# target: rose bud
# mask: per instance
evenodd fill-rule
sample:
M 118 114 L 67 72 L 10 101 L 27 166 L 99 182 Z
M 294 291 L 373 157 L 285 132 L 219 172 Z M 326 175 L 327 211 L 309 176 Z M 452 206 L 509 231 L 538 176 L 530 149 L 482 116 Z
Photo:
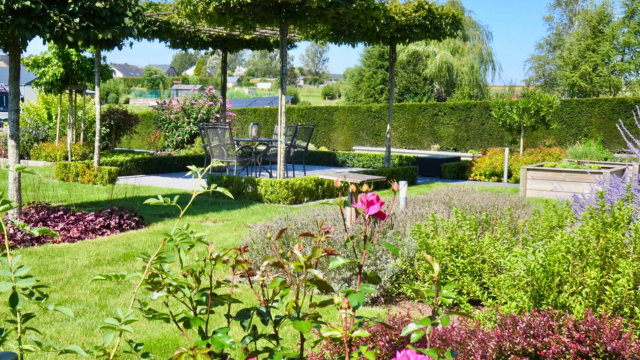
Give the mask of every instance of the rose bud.
M 399 186 L 397 182 L 393 182 L 392 187 L 392 191 L 395 192 L 399 192 Z
M 370 191 L 371 189 L 369 185 L 365 183 L 362 187 L 361 190 L 362 192 L 366 193 Z
M 353 184 L 351 184 L 349 190 L 350 193 L 355 194 L 357 191 L 357 187 Z
M 335 179 L 335 180 L 334 184 L 336 188 L 339 188 L 341 186 L 341 182 L 340 179 Z

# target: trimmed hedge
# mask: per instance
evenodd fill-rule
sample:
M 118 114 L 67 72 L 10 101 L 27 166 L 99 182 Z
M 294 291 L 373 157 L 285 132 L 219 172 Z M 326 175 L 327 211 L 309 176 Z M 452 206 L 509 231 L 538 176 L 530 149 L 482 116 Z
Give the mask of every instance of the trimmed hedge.
M 100 159 L 101 166 L 115 167 L 119 169 L 119 176 L 141 175 L 180 172 L 188 172 L 187 166 L 195 165 L 200 166 L 204 166 L 204 155 L 183 155 L 179 156 L 160 156 L 138 157 L 124 158 L 120 157 Z
M 473 165 L 472 161 L 465 160 L 463 161 L 443 164 L 441 167 L 442 171 L 442 179 L 468 180 L 471 175 Z
M 89 185 L 114 185 L 118 178 L 118 168 L 106 166 L 101 166 L 95 169 L 90 162 L 57 162 L 55 169 L 55 176 L 60 181 L 86 184 Z
M 131 134 L 126 135 L 118 142 L 118 147 L 131 149 L 152 150 L 154 151 L 161 150 L 164 142 L 164 137 L 161 135 L 155 136 L 158 132 L 158 128 L 154 121 L 154 111 L 148 111 L 143 113 L 138 114 L 139 118 L 139 123 L 134 128 Z
M 229 190 L 235 199 L 241 199 L 264 203 L 290 205 L 299 204 L 336 197 L 336 189 L 333 181 L 314 176 L 299 178 L 286 179 L 282 180 L 211 174 L 207 179 L 207 185 L 216 184 Z M 418 171 L 417 167 L 398 167 L 396 168 L 369 170 L 360 172 L 375 175 L 385 176 L 389 179 L 406 180 L 411 184 L 416 184 Z M 375 183 L 383 189 L 388 188 L 390 184 Z
M 306 165 L 313 165 L 322 166 L 345 167 L 376 169 L 383 168 L 384 164 L 384 154 L 372 153 L 360 153 L 340 151 L 309 151 L 306 158 Z M 415 165 L 415 156 L 407 155 L 393 155 L 392 160 L 393 166 L 398 167 L 411 166 Z
M 501 128 L 493 118 L 489 102 L 447 102 L 420 104 L 397 104 L 394 108 L 394 130 L 392 140 L 392 147 L 408 149 L 430 149 L 431 145 L 438 144 L 445 150 L 467 151 L 474 149 L 509 146 L 517 143 L 518 139 Z M 619 118 L 629 123 L 636 105 L 640 104 L 640 98 L 561 99 L 561 105 L 553 116 L 558 125 L 555 129 L 529 132 L 525 134 L 525 146 L 531 148 L 536 147 L 553 138 L 558 145 L 570 145 L 583 138 L 601 138 L 608 149 L 616 152 L 627 147 L 615 126 Z M 358 106 L 306 107 L 293 106 L 287 108 L 287 122 L 291 124 L 300 123 L 316 124 L 317 128 L 311 142 L 317 147 L 324 146 L 333 150 L 351 150 L 353 146 L 363 146 L 384 147 L 387 113 L 387 105 L 356 105 Z M 234 125 L 238 136 L 246 136 L 250 122 L 259 122 L 264 132 L 270 134 L 277 120 L 277 108 L 244 108 L 232 110 L 239 115 Z

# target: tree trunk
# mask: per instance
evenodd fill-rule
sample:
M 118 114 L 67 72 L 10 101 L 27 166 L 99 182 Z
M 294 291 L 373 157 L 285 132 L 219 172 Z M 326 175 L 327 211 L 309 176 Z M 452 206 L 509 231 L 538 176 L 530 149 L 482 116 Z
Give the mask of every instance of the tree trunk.
M 61 92 L 59 95 L 58 114 L 57 118 L 56 135 L 56 141 L 55 143 L 57 147 L 59 143 L 60 128 L 61 118 L 62 96 L 63 95 Z
M 227 111 L 227 78 L 228 56 L 228 49 L 222 49 L 221 60 L 221 100 L 220 115 L 220 119 L 222 123 L 226 123 Z
M 95 142 L 94 153 L 94 166 L 99 166 L 100 158 L 100 141 L 101 131 L 100 120 L 101 112 L 100 89 L 100 78 L 101 56 L 101 51 L 98 47 L 95 52 L 95 104 L 96 112 L 95 116 L 96 118 L 95 122 L 96 130 Z
M 68 161 L 71 162 L 72 160 L 72 153 L 71 148 L 72 140 L 72 136 L 73 128 L 72 130 L 73 122 L 73 108 L 72 101 L 73 99 L 72 90 L 69 90 L 68 97 L 68 113 L 67 130 L 66 135 L 67 139 L 67 143 Z
M 77 90 L 74 91 L 73 111 L 73 143 L 75 144 L 77 141 L 76 132 L 77 134 Z
M 86 90 L 83 90 L 83 102 L 81 124 L 80 140 L 80 144 L 83 145 L 84 138 L 85 124 L 86 103 Z
M 8 161 L 10 166 L 10 170 L 8 176 L 8 198 L 20 206 L 9 213 L 9 217 L 16 220 L 21 214 L 22 197 L 21 196 L 21 174 L 14 171 L 15 167 L 20 164 L 20 70 L 21 54 L 22 50 L 20 47 L 19 39 L 13 39 L 9 44 L 9 80 L 8 109 L 8 123 L 9 127 L 8 142 Z
M 395 70 L 397 59 L 397 55 L 396 46 L 395 42 L 391 42 L 389 50 L 389 62 L 390 60 L 389 69 L 389 88 L 388 111 L 388 122 L 385 139 L 385 146 L 384 167 L 388 168 L 392 166 L 391 147 L 392 126 L 393 118 L 394 95 L 395 91 Z
M 286 141 L 285 137 L 286 129 L 286 107 L 287 55 L 288 21 L 282 21 L 280 25 L 280 84 L 278 110 L 278 151 L 277 155 L 278 159 L 277 168 L 277 179 L 285 179 L 286 157 Z

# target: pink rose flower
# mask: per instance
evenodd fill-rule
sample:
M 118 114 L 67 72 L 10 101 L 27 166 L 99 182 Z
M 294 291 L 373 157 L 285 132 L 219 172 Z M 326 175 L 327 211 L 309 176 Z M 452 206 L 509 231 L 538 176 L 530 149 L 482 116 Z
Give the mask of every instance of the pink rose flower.
M 192 88 L 191 86 L 190 91 L 193 92 L 194 90 L 193 86 Z
M 353 205 L 353 207 L 361 210 L 368 216 L 373 216 L 377 218 L 382 221 L 386 220 L 387 214 L 382 210 L 382 206 L 386 203 L 382 201 L 378 195 L 374 193 L 364 193 L 360 195 L 360 202 Z
M 232 112 L 227 112 L 226 114 L 229 116 L 237 116 L 237 114 Z
M 417 353 L 416 351 L 409 349 L 404 349 L 406 350 L 398 351 L 396 353 L 396 357 L 391 360 L 432 360 L 431 358 L 425 355 Z
M 214 91 L 214 87 L 213 86 L 209 86 L 207 90 L 209 92 L 210 92 Z
M 203 114 L 201 113 L 197 116 L 202 117 L 203 117 Z

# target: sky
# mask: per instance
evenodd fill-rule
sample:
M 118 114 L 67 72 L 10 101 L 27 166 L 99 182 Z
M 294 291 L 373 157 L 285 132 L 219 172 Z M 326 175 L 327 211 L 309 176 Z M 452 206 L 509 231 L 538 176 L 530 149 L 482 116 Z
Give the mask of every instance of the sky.
M 495 55 L 502 66 L 501 76 L 493 80 L 493 84 L 499 85 L 508 84 L 521 84 L 525 76 L 524 62 L 534 50 L 536 42 L 544 36 L 546 30 L 542 19 L 545 13 L 548 0 L 462 0 L 465 7 L 474 12 L 477 20 L 488 26 L 493 33 L 493 47 Z M 143 67 L 149 64 L 169 64 L 175 51 L 160 43 L 144 41 L 135 43 L 132 48 L 126 48 L 120 51 L 113 51 L 106 54 L 108 63 L 127 63 Z M 347 68 L 358 64 L 362 46 L 355 48 L 345 46 L 341 47 L 330 45 L 328 71 L 333 74 L 342 74 Z M 26 55 L 42 53 L 47 47 L 37 40 L 33 40 L 29 45 L 26 51 Z M 294 66 L 301 66 L 300 56 L 304 51 L 308 43 L 302 42 L 298 47 L 290 52 L 294 57 Z

